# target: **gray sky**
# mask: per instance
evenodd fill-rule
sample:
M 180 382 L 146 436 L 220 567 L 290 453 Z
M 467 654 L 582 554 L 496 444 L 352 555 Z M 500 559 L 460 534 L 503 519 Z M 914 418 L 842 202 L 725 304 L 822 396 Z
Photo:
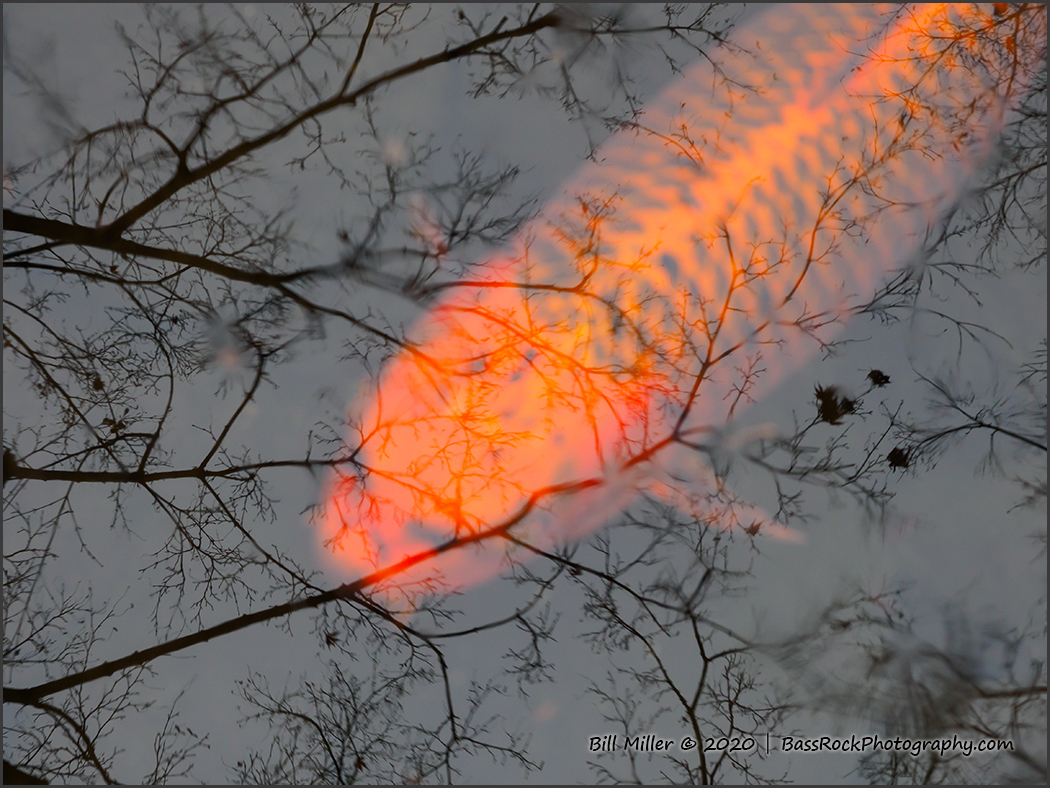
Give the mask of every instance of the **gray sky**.
M 740 545 L 739 559 L 753 561 L 746 593 L 723 600 L 719 610 L 734 629 L 766 640 L 789 636 L 812 624 L 815 614 L 850 589 L 904 589 L 900 605 L 913 622 L 914 641 L 949 646 L 951 617 L 972 622 L 975 632 L 1045 626 L 1045 553 L 1032 535 L 1045 532 L 1045 500 L 1035 507 L 1016 507 L 1023 494 L 1013 475 L 1032 466 L 1015 462 L 1007 445 L 1005 473 L 979 473 L 987 439 L 977 434 L 943 457 L 936 468 L 893 476 L 896 495 L 885 523 L 873 523 L 850 499 L 815 490 L 807 498 L 814 518 L 803 526 L 803 544 L 760 538 L 755 554 Z M 979 303 L 957 290 L 927 302 L 957 317 L 991 327 L 1001 336 L 982 347 L 965 341 L 961 354 L 946 324 L 926 316 L 889 327 L 858 318 L 839 337 L 853 342 L 837 357 L 794 359 L 781 370 L 776 388 L 742 415 L 739 426 L 771 424 L 788 431 L 794 417 L 810 419 L 815 383 L 841 382 L 862 390 L 866 370 L 882 369 L 894 382 L 864 399 L 874 425 L 879 402 L 920 415 L 928 392 L 916 374 L 953 376 L 981 398 L 1015 395 L 1015 371 L 1046 337 L 1046 265 L 978 280 Z M 267 676 L 273 687 L 290 686 L 331 656 L 317 645 L 307 613 L 279 626 L 257 627 L 154 663 L 145 683 L 159 707 L 119 723 L 114 737 L 123 751 L 113 769 L 119 780 L 134 780 L 151 766 L 152 741 L 166 705 L 178 698 L 184 724 L 210 732 L 211 749 L 198 754 L 196 778 L 218 784 L 249 746 L 265 752 L 270 732 L 262 721 L 241 725 L 234 683 L 252 671 Z M 523 165 L 516 196 L 554 197 L 587 156 L 587 136 L 552 103 L 536 97 L 466 100 L 461 67 L 435 70 L 402 86 L 396 100 L 378 101 L 380 121 L 392 140 L 430 133 L 441 146 L 484 151 L 486 161 Z M 522 699 L 514 686 L 485 707 L 507 726 L 531 732 L 530 757 L 545 768 L 529 775 L 485 757 L 457 762 L 464 782 L 591 782 L 585 739 L 612 730 L 586 688 L 606 675 L 606 658 L 577 636 L 584 628 L 578 591 L 560 585 L 548 601 L 563 614 L 550 652 L 557 670 Z M 57 105 L 84 127 L 106 124 L 130 106 L 123 97 L 126 53 L 112 30 L 116 20 L 134 32 L 140 11 L 125 5 L 4 5 L 5 53 L 31 66 L 61 100 Z M 103 493 L 77 493 L 77 519 L 90 533 L 97 562 L 86 559 L 73 532 L 57 534 L 52 583 L 91 587 L 98 600 L 128 595 L 116 630 L 89 661 L 93 664 L 154 643 L 147 615 L 151 582 L 141 548 L 163 524 L 144 501 L 129 512 L 137 536 L 107 526 L 112 508 Z M 344 412 L 363 385 L 358 366 L 339 366 L 338 333 L 306 345 L 240 419 L 228 442 L 267 457 L 302 452 L 313 424 Z M 329 263 L 341 252 L 335 229 L 361 209 L 323 177 L 295 177 L 285 169 L 257 199 L 266 206 L 290 205 L 305 263 Z M 258 524 L 260 541 L 279 545 L 307 565 L 325 569 L 325 587 L 348 581 L 319 558 L 315 539 L 303 513 L 320 495 L 319 481 L 298 470 L 275 479 L 275 521 Z M 16 166 L 62 145 L 67 120 L 26 92 L 9 70 L 4 70 L 4 162 Z M 167 448 L 191 457 L 208 439 L 189 425 L 222 425 L 236 403 L 214 396 L 224 372 L 219 367 L 177 391 L 174 411 L 186 427 L 170 437 Z M 795 783 L 857 782 L 853 756 L 773 753 L 763 772 L 772 777 L 784 770 Z M 453 687 L 498 672 L 507 644 L 500 630 L 448 645 Z M 5 355 L 4 395 L 5 435 L 45 417 Z M 507 581 L 497 579 L 468 589 L 460 602 L 475 621 L 506 615 L 519 595 Z M 803 712 L 791 721 L 799 736 L 871 733 L 872 722 Z M 670 79 L 657 54 L 640 46 L 619 55 L 643 76 L 640 93 L 653 99 Z M 772 501 L 769 483 L 736 463 L 733 487 L 762 506 Z M 98 304 L 75 296 L 55 319 L 88 326 L 102 320 Z M 804 694 L 805 677 L 765 659 L 762 674 Z M 392 321 L 410 322 L 414 313 L 402 305 L 379 299 L 367 303 L 392 310 Z M 406 702 L 424 716 L 440 699 L 436 689 Z M 1030 643 L 1019 664 L 1045 659 L 1045 636 Z M 684 735 L 669 716 L 650 732 L 677 739 Z M 612 58 L 597 61 L 591 86 L 600 90 Z M 420 34 L 417 44 L 424 52 L 441 39 L 438 28 Z M 990 677 L 1001 668 L 1001 654 L 981 653 Z M 30 175 L 5 200 L 5 208 L 34 184 Z M 381 72 L 386 64 L 380 56 L 364 63 L 365 74 Z M 374 296 L 347 292 L 348 305 L 360 306 Z M 22 678 L 5 675 L 5 684 L 25 685 Z M 14 719 L 12 704 L 6 704 L 5 727 Z M 668 641 L 669 661 L 675 661 L 676 642 Z M 870 428 L 858 423 L 857 440 Z

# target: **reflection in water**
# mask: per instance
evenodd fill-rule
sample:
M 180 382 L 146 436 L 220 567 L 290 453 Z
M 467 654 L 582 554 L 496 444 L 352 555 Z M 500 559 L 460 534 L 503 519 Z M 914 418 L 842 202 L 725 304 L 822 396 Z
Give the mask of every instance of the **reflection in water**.
M 397 581 L 440 579 L 454 588 L 497 574 L 508 547 L 506 535 L 543 547 L 581 537 L 608 521 L 644 489 L 729 527 L 757 516 L 746 507 L 730 506 L 691 445 L 709 441 L 746 402 L 762 396 L 793 367 L 804 363 L 888 274 L 916 261 L 943 216 L 990 153 L 1007 104 L 1021 91 L 1025 69 L 1043 56 L 1046 11 L 928 5 L 897 13 L 886 7 L 821 5 L 774 9 L 736 32 L 735 41 L 751 51 L 723 57 L 721 75 L 705 62 L 696 65 L 647 108 L 640 125 L 616 134 L 523 232 L 516 245 L 491 261 L 475 279 L 454 286 L 409 334 L 415 345 L 395 358 L 354 407 L 353 462 L 331 483 L 320 524 L 324 542 L 349 580 L 414 556 L 424 559 L 411 573 L 397 567 Z

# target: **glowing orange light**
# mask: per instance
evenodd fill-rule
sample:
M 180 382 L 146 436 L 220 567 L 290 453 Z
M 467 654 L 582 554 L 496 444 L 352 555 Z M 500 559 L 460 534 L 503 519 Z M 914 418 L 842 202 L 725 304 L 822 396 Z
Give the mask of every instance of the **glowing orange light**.
M 323 540 L 339 566 L 356 578 L 415 556 L 420 570 L 398 576 L 466 585 L 497 573 L 507 534 L 542 546 L 583 536 L 617 513 L 643 488 L 683 501 L 692 489 L 719 482 L 687 462 L 686 438 L 720 430 L 735 413 L 742 358 L 761 356 L 764 372 L 747 394 L 758 397 L 811 352 L 884 276 L 913 259 L 942 213 L 952 206 L 990 150 L 1008 104 L 1021 90 L 1015 53 L 1041 58 L 1045 43 L 1045 9 L 1037 28 L 998 24 L 992 11 L 938 4 L 898 13 L 872 6 L 783 6 L 740 29 L 735 38 L 752 53 L 727 56 L 721 65 L 739 88 L 715 80 L 709 64 L 697 64 L 648 108 L 639 126 L 619 132 L 522 234 L 516 246 L 491 262 L 477 279 L 454 287 L 410 333 L 413 345 L 392 361 L 354 407 L 354 468 L 332 479 L 320 523 Z M 694 478 L 684 484 L 668 470 L 684 463 Z

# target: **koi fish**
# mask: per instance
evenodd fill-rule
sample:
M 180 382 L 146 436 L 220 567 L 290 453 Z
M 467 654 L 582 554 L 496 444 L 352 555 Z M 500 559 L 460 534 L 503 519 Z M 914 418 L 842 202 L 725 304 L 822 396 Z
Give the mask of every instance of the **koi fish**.
M 351 459 L 329 482 L 319 523 L 320 536 L 340 573 L 397 575 L 397 580 L 460 587 L 490 578 L 506 566 L 508 541 L 545 548 L 581 538 L 615 517 L 643 490 L 693 510 L 722 482 L 696 458 L 695 444 L 719 433 L 746 402 L 767 395 L 789 370 L 810 358 L 890 275 L 915 262 L 993 151 L 1007 111 L 1024 91 L 1023 72 L 1045 56 L 1046 15 L 997 4 L 994 8 L 934 4 L 896 10 L 888 6 L 778 6 L 738 29 L 717 74 L 707 61 L 696 64 L 647 107 L 640 121 L 617 132 L 507 248 L 447 291 L 409 333 L 409 343 L 362 392 L 352 410 Z M 791 537 L 791 531 L 767 522 L 765 530 Z M 740 519 L 724 507 L 725 527 Z

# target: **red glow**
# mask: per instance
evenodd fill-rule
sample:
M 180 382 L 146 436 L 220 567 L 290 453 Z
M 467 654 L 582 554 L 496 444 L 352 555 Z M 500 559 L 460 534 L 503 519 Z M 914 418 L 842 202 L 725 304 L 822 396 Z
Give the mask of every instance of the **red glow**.
M 1008 102 L 1020 89 L 1009 70 L 1018 50 L 1040 55 L 1045 44 L 1045 12 L 1039 31 L 1008 25 L 981 8 L 936 4 L 898 15 L 887 27 L 887 6 L 781 6 L 739 30 L 736 39 L 756 55 L 728 57 L 725 71 L 756 92 L 716 85 L 708 63 L 697 64 L 647 109 L 642 128 L 619 132 L 524 232 L 515 247 L 491 262 L 478 279 L 455 287 L 409 334 L 414 344 L 394 359 L 354 407 L 356 468 L 331 481 L 320 535 L 343 573 L 357 578 L 414 555 L 426 559 L 403 580 L 441 577 L 453 586 L 476 582 L 498 573 L 507 534 L 545 548 L 599 528 L 644 488 L 683 502 L 716 485 L 680 441 L 722 428 L 742 403 L 733 394 L 744 359 L 761 357 L 765 371 L 749 395 L 760 396 L 834 334 L 835 325 L 889 273 L 913 259 L 929 226 L 955 201 L 989 151 Z M 691 469 L 688 485 L 667 475 L 670 467 Z

